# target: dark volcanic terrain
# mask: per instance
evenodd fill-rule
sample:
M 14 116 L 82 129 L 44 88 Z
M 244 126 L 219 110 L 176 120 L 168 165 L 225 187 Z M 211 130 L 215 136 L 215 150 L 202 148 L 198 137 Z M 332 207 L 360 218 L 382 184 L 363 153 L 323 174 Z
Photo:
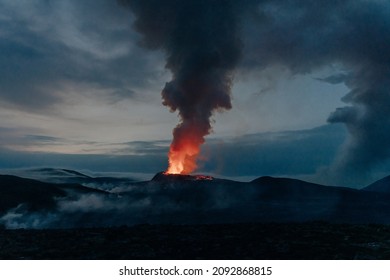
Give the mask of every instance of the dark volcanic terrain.
M 319 222 L 309 223 L 259 224 L 203 225 L 140 225 L 132 227 L 58 230 L 0 230 L 0 259 L 97 259 L 101 260 L 112 259 L 390 259 L 390 226 L 372 225 L 331 224 Z
M 138 181 L 128 178 L 94 177 L 66 169 L 39 169 L 38 174 L 42 180 L 27 179 L 15 176 L 0 175 L 0 259 L 7 259 L 390 259 L 390 204 L 389 179 L 385 178 L 361 190 L 349 188 L 325 186 L 287 178 L 261 177 L 250 182 L 241 182 L 202 176 L 156 174 L 151 181 Z
M 150 181 L 138 181 L 106 177 L 91 177 L 75 171 L 68 170 L 40 169 L 46 172 L 51 171 L 52 176 L 45 182 L 6 175 L 0 175 L 0 224 L 9 229 L 26 228 L 57 228 L 114 227 L 142 224 L 229 224 L 233 223 L 306 222 L 320 220 L 330 222 L 364 224 L 371 223 L 390 224 L 390 193 L 385 191 L 389 181 L 384 179 L 362 190 L 358 190 L 350 188 L 325 186 L 287 178 L 261 177 L 250 182 L 241 182 L 198 175 L 167 175 L 158 172 Z M 62 177 L 64 182 L 60 183 Z

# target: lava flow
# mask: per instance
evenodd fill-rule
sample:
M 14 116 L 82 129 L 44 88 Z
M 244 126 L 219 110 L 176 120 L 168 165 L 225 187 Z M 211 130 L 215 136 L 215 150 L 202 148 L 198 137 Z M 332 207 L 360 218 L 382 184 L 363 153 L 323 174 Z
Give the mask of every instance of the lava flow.
M 192 175 L 174 174 L 170 174 L 166 172 L 159 172 L 153 177 L 152 181 L 168 182 L 172 182 L 181 181 L 179 182 L 186 181 L 210 181 L 215 179 L 211 176 L 205 175 Z

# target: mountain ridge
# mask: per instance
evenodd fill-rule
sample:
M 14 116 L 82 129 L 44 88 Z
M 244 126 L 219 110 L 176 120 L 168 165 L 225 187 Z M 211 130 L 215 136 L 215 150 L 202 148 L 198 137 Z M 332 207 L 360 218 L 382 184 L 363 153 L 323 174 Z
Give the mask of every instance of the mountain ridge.
M 295 179 L 263 176 L 249 182 L 242 182 L 199 175 L 167 175 L 159 173 L 150 181 L 123 181 L 116 187 L 102 190 L 100 185 L 95 188 L 79 184 L 63 184 L 43 182 L 6 175 L 0 175 L 0 216 L 0 222 L 6 226 L 65 227 L 90 226 L 116 226 L 148 223 L 155 224 L 195 224 L 273 222 L 302 222 L 319 220 L 339 223 L 381 223 L 390 224 L 390 194 L 335 186 L 326 186 Z M 116 185 L 117 181 L 113 180 L 109 184 Z M 37 218 L 42 223 L 35 223 Z M 80 175 L 71 172 L 75 177 Z
M 390 176 L 387 176 L 383 178 L 378 180 L 362 189 L 362 190 L 369 191 L 384 193 L 390 193 Z

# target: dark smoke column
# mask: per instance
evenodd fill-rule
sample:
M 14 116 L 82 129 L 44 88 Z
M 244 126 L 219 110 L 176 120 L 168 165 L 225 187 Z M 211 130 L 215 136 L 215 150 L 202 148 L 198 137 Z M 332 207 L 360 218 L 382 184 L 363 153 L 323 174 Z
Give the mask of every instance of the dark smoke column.
M 240 57 L 241 44 L 238 37 L 236 12 L 238 1 L 211 0 L 161 1 L 151 0 L 153 1 L 126 1 L 136 16 L 135 27 L 143 36 L 143 44 L 152 49 L 163 49 L 166 54 L 166 66 L 173 74 L 172 80 L 166 84 L 162 92 L 163 104 L 169 107 L 172 112 L 177 111 L 181 120 L 173 132 L 173 140 L 170 148 L 168 173 L 175 173 L 188 174 L 197 168 L 196 161 L 205 137 L 211 132 L 210 119 L 215 110 L 231 109 L 230 91 L 233 75 L 233 71 Z

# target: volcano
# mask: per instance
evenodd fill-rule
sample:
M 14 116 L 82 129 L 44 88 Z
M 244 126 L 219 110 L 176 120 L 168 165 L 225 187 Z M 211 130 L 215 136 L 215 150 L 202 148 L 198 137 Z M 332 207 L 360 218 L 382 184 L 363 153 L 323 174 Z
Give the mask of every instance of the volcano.
M 159 172 L 153 177 L 151 181 L 160 182 L 171 182 L 190 181 L 198 181 L 205 180 L 210 181 L 214 179 L 212 176 L 204 175 L 193 175 L 175 174 L 171 174 L 164 172 Z

